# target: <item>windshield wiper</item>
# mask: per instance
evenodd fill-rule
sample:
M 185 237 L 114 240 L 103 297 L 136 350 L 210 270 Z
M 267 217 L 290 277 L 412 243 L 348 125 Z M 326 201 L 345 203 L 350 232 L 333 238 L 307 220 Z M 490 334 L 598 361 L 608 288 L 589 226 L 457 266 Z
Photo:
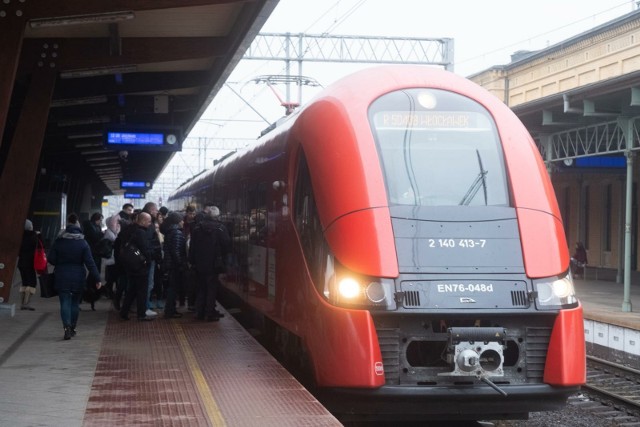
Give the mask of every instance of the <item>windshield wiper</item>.
M 480 171 L 468 190 L 458 205 L 469 205 L 477 193 L 481 185 L 483 189 L 485 205 L 488 205 L 487 194 L 486 175 L 488 174 L 488 170 L 484 170 L 479 150 L 476 149 L 477 157 Z

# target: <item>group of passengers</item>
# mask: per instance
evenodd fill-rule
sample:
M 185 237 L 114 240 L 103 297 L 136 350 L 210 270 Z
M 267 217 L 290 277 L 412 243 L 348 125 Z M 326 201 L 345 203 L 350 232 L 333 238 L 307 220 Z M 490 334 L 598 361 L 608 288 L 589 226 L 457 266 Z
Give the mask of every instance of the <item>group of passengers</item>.
M 154 320 L 158 315 L 154 308 L 164 309 L 164 318 L 169 319 L 183 317 L 178 307 L 187 305 L 189 312 L 195 312 L 195 319 L 205 321 L 217 321 L 224 315 L 216 309 L 217 294 L 220 283 L 218 276 L 226 272 L 225 262 L 231 249 L 231 238 L 224 224 L 218 220 L 220 212 L 217 207 L 210 205 L 197 215 L 193 206 L 188 206 L 185 212 L 170 212 L 165 208 L 158 209 L 156 203 L 148 203 L 140 210 L 134 210 L 133 204 L 125 203 L 120 213 L 106 219 L 106 231 L 102 231 L 103 214 L 95 213 L 81 226 L 77 215 L 69 214 L 65 228 L 56 239 L 48 253 L 49 263 L 54 266 L 54 287 L 58 293 L 65 340 L 75 336 L 82 298 L 91 303 L 91 309 L 103 290 L 111 299 L 122 320 L 128 320 L 131 307 L 135 299 L 137 320 Z M 132 245 L 143 257 L 143 262 L 136 270 L 126 266 L 121 257 L 125 256 L 122 249 Z M 32 236 L 32 225 L 27 219 L 24 240 L 30 243 L 23 252 L 29 252 L 30 256 L 23 259 L 33 267 L 33 252 L 37 242 Z M 32 309 L 26 296 L 34 293 L 27 286 L 35 288 L 35 280 L 30 281 L 27 274 L 23 272 L 24 292 L 21 287 L 23 308 Z M 103 262 L 105 266 L 105 285 L 103 289 L 100 271 Z
M 165 208 L 158 209 L 157 204 L 149 202 L 139 211 L 134 211 L 132 205 L 126 203 L 118 215 L 120 228 L 114 241 L 114 264 L 117 271 L 116 288 L 113 299 L 115 309 L 119 311 L 121 319 L 128 320 L 132 303 L 136 299 L 136 311 L 138 320 L 152 320 L 158 316 L 154 309 L 164 309 L 164 319 L 178 318 L 184 316 L 177 308 L 187 305 L 189 311 L 194 312 L 197 320 L 217 321 L 222 315 L 216 308 L 216 301 L 220 275 L 226 271 L 224 263 L 230 250 L 231 240 L 228 231 L 218 219 L 220 212 L 216 206 L 206 206 L 198 216 L 192 206 L 188 206 L 185 212 L 170 212 Z M 147 261 L 142 269 L 133 270 L 124 266 L 118 257 L 123 256 L 122 247 L 132 245 L 139 250 Z

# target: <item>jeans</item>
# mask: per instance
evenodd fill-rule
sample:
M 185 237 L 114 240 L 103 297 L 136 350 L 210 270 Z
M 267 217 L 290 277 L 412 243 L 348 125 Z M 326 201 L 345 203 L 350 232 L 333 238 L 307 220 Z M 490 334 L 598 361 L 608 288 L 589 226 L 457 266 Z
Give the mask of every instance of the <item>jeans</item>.
M 151 294 L 154 287 L 155 281 L 155 273 L 156 261 L 154 260 L 149 263 L 149 272 L 147 282 L 147 292 L 146 305 L 146 309 L 150 310 L 152 308 L 151 303 Z
M 60 312 L 63 327 L 75 327 L 76 326 L 80 310 L 79 307 L 82 297 L 82 292 L 62 291 L 59 292 Z

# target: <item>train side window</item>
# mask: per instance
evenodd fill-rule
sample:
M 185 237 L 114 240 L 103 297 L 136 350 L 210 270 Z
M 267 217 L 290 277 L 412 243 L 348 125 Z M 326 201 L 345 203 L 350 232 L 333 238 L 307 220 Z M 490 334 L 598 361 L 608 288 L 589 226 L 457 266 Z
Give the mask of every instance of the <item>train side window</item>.
M 323 264 L 327 246 L 324 241 L 324 237 L 322 227 L 316 207 L 310 174 L 304 153 L 301 150 L 298 160 L 296 183 L 294 194 L 294 207 L 295 223 L 306 260 L 315 282 L 321 283 Z
M 250 211 L 250 220 L 249 240 L 264 246 L 267 235 L 267 193 L 267 183 L 261 182 L 256 187 L 249 189 Z

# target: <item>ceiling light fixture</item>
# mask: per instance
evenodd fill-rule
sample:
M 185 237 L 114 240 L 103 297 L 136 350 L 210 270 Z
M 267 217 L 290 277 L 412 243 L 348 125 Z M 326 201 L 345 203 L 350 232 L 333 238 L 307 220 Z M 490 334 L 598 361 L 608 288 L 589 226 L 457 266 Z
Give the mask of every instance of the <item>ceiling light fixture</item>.
M 71 140 L 80 139 L 85 139 L 102 137 L 104 133 L 98 132 L 93 133 L 75 134 L 71 134 L 67 136 L 67 139 Z M 102 145 L 101 143 L 98 145 Z M 75 146 L 78 147 L 78 145 Z
M 87 77 L 93 77 L 109 75 L 115 75 L 119 74 L 137 72 L 137 65 L 122 65 L 124 66 L 105 67 L 101 67 L 80 69 L 70 70 L 64 71 L 60 73 L 60 77 L 63 79 L 82 78 Z
M 31 28 L 42 28 L 63 26 L 108 23 L 106 24 L 113 23 L 134 19 L 136 14 L 132 11 L 119 11 L 117 12 L 109 12 L 96 14 L 78 15 L 44 18 L 30 19 L 29 24 Z
M 96 124 L 100 124 L 107 123 L 111 122 L 111 116 L 98 116 L 81 119 L 76 119 L 62 120 L 58 122 L 58 127 L 66 127 L 82 125 Z
M 54 108 L 57 107 L 66 107 L 71 106 L 86 105 L 99 104 L 106 103 L 108 100 L 107 96 L 101 96 L 90 97 L 80 98 L 74 98 L 54 100 L 51 102 L 50 107 Z
M 77 148 L 84 148 L 97 147 L 101 147 L 103 144 L 99 142 L 95 142 L 97 143 L 86 143 L 74 144 L 74 147 Z

